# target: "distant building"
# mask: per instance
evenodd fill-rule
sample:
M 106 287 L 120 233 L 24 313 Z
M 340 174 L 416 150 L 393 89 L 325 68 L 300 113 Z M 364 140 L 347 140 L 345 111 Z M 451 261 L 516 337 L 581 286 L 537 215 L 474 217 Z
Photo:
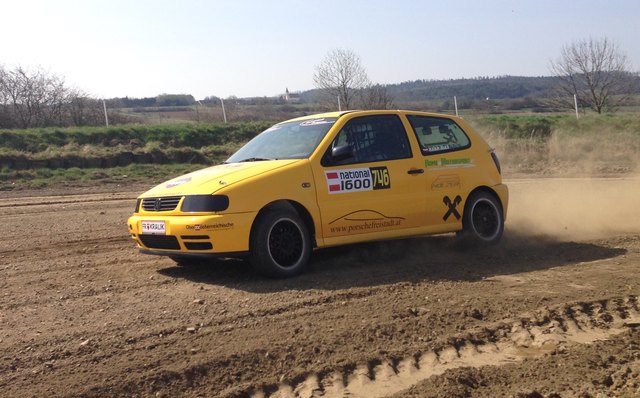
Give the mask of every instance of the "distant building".
M 300 93 L 290 93 L 287 87 L 285 93 L 285 94 L 281 96 L 281 98 L 284 102 L 289 103 L 300 103 L 301 101 Z

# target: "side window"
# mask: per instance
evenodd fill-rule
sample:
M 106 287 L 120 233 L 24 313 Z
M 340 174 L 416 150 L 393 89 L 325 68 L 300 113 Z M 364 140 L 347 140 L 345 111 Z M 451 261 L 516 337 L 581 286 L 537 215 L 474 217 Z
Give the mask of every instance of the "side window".
M 420 145 L 423 156 L 459 150 L 470 147 L 470 140 L 462 129 L 452 119 L 422 116 L 408 115 L 407 117 L 413 128 Z
M 377 115 L 357 118 L 350 120 L 340 131 L 323 157 L 322 166 L 328 166 L 372 162 L 407 158 L 412 157 L 407 135 L 402 123 L 397 115 Z M 334 159 L 332 155 L 335 148 L 346 149 L 348 154 L 341 150 L 341 158 Z

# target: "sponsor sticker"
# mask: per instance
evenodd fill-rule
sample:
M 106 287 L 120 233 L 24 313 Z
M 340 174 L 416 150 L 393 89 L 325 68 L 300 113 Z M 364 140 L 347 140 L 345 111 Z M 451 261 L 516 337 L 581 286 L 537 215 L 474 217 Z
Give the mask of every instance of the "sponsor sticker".
M 170 188 L 184 184 L 190 181 L 191 181 L 191 177 L 184 177 L 174 180 L 173 180 L 166 184 L 166 188 Z
M 433 170 L 453 168 L 460 168 L 475 167 L 475 164 L 473 163 L 473 159 L 467 158 L 456 158 L 452 159 L 444 157 L 438 159 L 425 159 L 425 167 L 432 168 Z
M 338 218 L 330 222 L 330 232 L 333 234 L 356 233 L 364 233 L 382 229 L 398 228 L 406 218 L 394 216 L 387 216 L 375 210 L 358 210 Z
M 456 207 L 461 203 L 462 199 L 460 195 L 457 195 L 453 200 L 447 196 L 443 196 L 443 202 L 446 207 L 447 205 L 447 210 L 443 217 L 443 221 L 447 221 L 452 214 L 456 220 L 460 220 L 461 216 Z
M 388 189 L 390 188 L 390 175 L 386 166 L 381 167 L 359 168 L 325 171 L 325 175 L 329 194 L 333 194 Z
M 207 224 L 203 224 L 187 225 L 184 227 L 188 230 L 200 231 L 201 230 L 216 230 L 233 229 L 234 227 L 234 223 L 232 222 L 223 222 L 221 223 Z
M 438 144 L 434 145 L 430 145 L 425 148 L 425 151 L 428 152 L 432 152 L 445 151 L 451 149 L 452 149 L 452 147 L 451 145 L 447 144 Z M 454 149 L 456 147 L 454 146 L 453 146 Z
M 432 190 L 441 189 L 460 188 L 461 184 L 459 176 L 455 175 L 441 175 L 432 183 L 431 188 Z
M 327 120 L 323 118 L 319 118 L 321 119 L 317 119 L 307 120 L 300 123 L 300 126 L 311 126 L 315 125 L 332 123 L 335 121 L 333 120 Z

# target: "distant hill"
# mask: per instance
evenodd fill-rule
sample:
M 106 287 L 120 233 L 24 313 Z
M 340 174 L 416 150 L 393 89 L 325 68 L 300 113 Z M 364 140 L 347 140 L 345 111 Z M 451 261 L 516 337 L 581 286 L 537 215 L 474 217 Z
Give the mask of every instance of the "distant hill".
M 538 107 L 547 99 L 556 97 L 559 78 L 552 76 L 542 76 L 532 77 L 508 76 L 467 78 L 444 80 L 418 80 L 382 85 L 387 89 L 387 94 L 397 104 L 438 102 L 443 104 L 452 100 L 455 95 L 458 100 L 458 104 L 464 107 L 476 107 L 478 101 L 483 101 L 487 99 L 498 101 L 508 109 L 533 108 Z M 108 101 L 107 105 L 113 108 L 134 108 L 178 106 L 188 107 L 197 104 L 193 96 L 186 94 L 163 94 L 149 98 L 114 98 Z M 284 96 L 264 97 L 249 97 L 241 98 L 231 97 L 224 100 L 230 104 L 261 105 L 280 105 L 315 104 L 317 88 L 304 91 L 295 93 L 296 102 L 289 102 Z M 221 98 L 210 96 L 198 102 L 202 105 L 218 105 Z M 640 89 L 640 81 L 636 86 Z
M 484 77 L 469 79 L 439 80 L 419 80 L 387 85 L 387 91 L 396 101 L 416 101 L 450 99 L 454 96 L 470 99 L 510 99 L 530 97 L 535 98 L 550 98 L 553 88 L 557 83 L 557 77 L 533 77 L 511 76 L 502 76 L 500 77 Z
M 483 77 L 464 79 L 438 80 L 417 80 L 385 85 L 388 94 L 397 102 L 414 102 L 434 100 L 451 100 L 453 96 L 470 100 L 498 99 L 547 98 L 552 97 L 552 91 L 557 82 L 557 78 L 548 76 L 534 77 L 512 76 L 502 76 L 498 77 Z M 301 93 L 301 100 L 306 103 L 313 102 L 313 97 L 316 90 L 308 90 Z

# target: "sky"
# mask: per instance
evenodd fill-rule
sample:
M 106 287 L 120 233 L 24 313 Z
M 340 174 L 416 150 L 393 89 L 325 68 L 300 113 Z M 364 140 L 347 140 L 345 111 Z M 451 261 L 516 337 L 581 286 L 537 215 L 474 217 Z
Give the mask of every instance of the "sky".
M 337 48 L 348 49 L 359 55 L 371 81 L 384 84 L 423 79 L 431 80 L 510 75 L 525 76 L 550 76 L 549 62 L 558 57 L 563 46 L 582 39 L 606 37 L 615 41 L 627 56 L 634 71 L 640 70 L 640 0 L 463 0 L 459 1 L 399 0 L 174 0 L 0 0 L 0 66 L 10 69 L 18 66 L 29 69 L 39 68 L 64 78 L 67 86 L 78 88 L 97 98 L 130 97 L 154 97 L 160 94 L 191 94 L 197 99 L 213 96 L 259 97 L 281 95 L 287 87 L 291 92 L 313 89 L 313 71 L 330 51 Z

